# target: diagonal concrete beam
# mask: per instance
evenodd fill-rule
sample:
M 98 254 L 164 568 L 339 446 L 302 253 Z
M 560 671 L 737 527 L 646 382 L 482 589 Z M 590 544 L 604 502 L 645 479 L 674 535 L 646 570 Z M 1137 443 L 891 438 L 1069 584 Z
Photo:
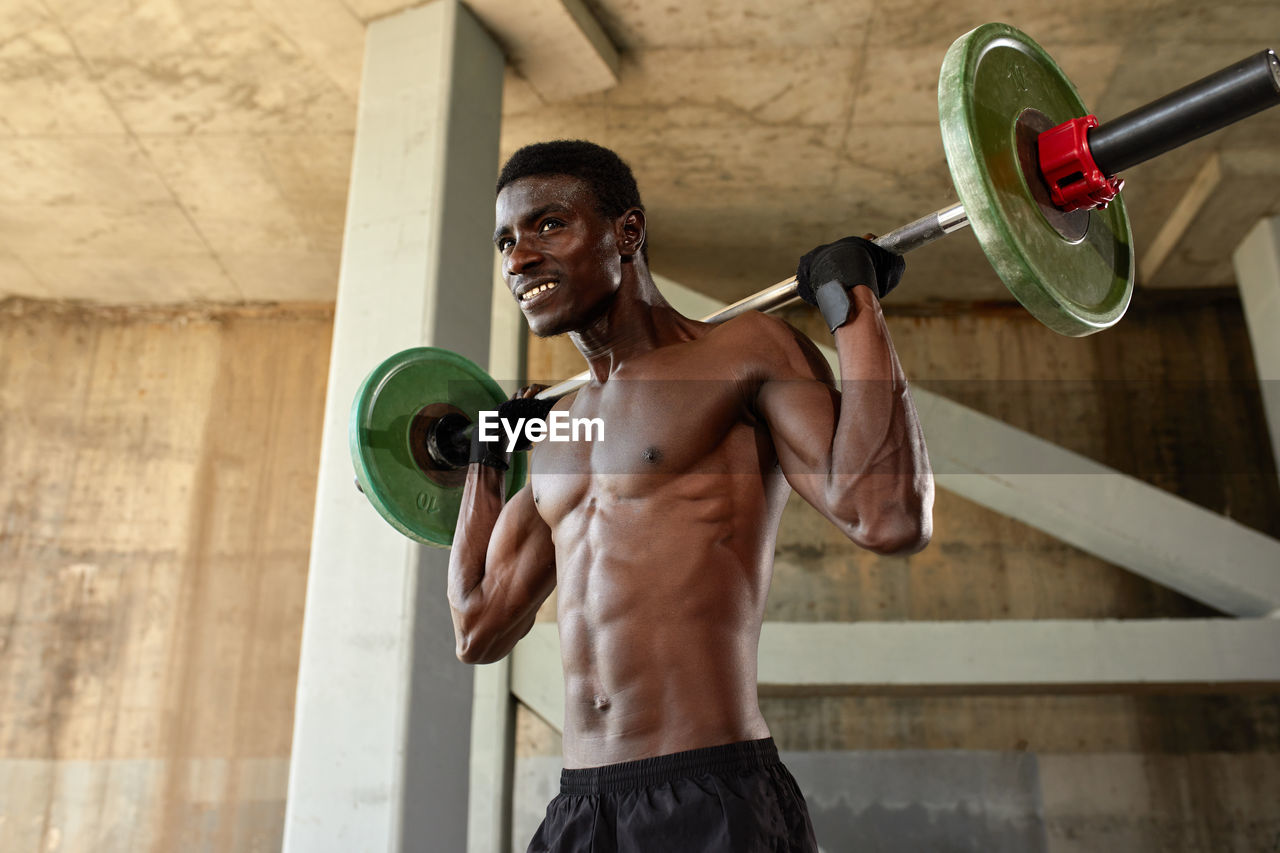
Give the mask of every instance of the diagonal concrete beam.
M 1280 334 L 1276 334 L 1280 327 L 1280 216 L 1272 216 L 1258 222 L 1233 253 L 1233 263 L 1250 337 L 1265 415 L 1268 423 L 1274 458 L 1280 466 Z
M 563 732 L 564 704 L 564 683 L 557 623 L 537 623 L 511 652 L 510 687 L 512 695 L 534 711 L 558 731 Z
M 1273 691 L 1280 687 L 1280 619 L 1188 619 L 1115 621 L 1061 620 L 963 622 L 764 623 L 760 642 L 758 682 L 761 695 L 931 695 L 1213 692 L 1248 690 Z M 538 623 L 512 654 L 512 689 L 515 696 L 556 729 L 562 730 L 564 703 L 557 624 Z
M 938 486 L 1043 531 L 1082 550 L 1230 614 L 1245 617 L 1271 616 L 1280 606 L 1280 542 L 1231 519 L 937 395 L 913 389 Z
M 1045 532 L 1087 552 L 1235 616 L 1257 617 L 1280 613 L 1280 542 L 1219 514 L 938 395 L 916 388 L 912 391 L 924 430 L 938 486 Z M 725 305 L 664 278 L 655 277 L 664 295 L 679 311 L 702 317 Z M 839 371 L 833 347 L 819 345 L 836 375 Z
M 1238 245 L 1253 222 L 1280 212 L 1280 176 L 1274 147 L 1260 149 L 1240 148 L 1223 149 L 1209 156 L 1164 220 L 1161 228 L 1139 259 L 1139 283 L 1146 287 L 1165 289 L 1228 286 L 1236 280 L 1232 267 L 1219 249 Z
M 1141 281 L 1146 284 L 1156 279 L 1165 262 L 1174 252 L 1190 229 L 1194 221 L 1223 182 L 1223 171 L 1220 156 L 1215 152 L 1205 162 L 1176 204 L 1165 217 L 1161 228 L 1140 258 L 1138 266 Z

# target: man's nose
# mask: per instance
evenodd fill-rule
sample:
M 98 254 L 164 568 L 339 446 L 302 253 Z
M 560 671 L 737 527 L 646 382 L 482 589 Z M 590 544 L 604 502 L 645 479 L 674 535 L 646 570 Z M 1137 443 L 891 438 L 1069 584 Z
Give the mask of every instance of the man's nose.
M 529 240 L 523 239 L 517 239 L 509 251 L 506 260 L 507 269 L 509 274 L 518 274 L 534 268 L 543 261 L 543 256 Z

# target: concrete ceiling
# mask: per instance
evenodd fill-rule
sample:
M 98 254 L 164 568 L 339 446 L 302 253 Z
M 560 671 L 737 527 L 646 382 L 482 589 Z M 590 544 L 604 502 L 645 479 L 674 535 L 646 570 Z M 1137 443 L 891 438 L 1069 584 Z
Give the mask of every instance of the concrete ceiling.
M 1011 22 L 1045 45 L 1103 121 L 1263 48 L 1280 46 L 1280 2 L 1205 4 L 1203 0 L 938 2 L 922 0 L 688 0 L 682 3 L 585 0 L 620 56 L 616 88 L 562 100 L 540 93 L 513 68 L 507 72 L 502 153 L 539 138 L 585 137 L 616 148 L 634 167 L 649 210 L 653 269 L 721 299 L 737 298 L 789 275 L 800 252 L 846 233 L 883 232 L 954 201 L 937 125 L 936 82 L 941 59 L 952 40 L 986 20 Z M 330 300 L 335 294 L 365 23 L 410 5 L 396 0 L 0 0 L 0 293 L 121 303 L 199 300 Z M 1161 288 L 1231 284 L 1230 252 L 1259 216 L 1280 212 L 1280 113 L 1280 107 L 1130 171 L 1125 193 L 1137 241 L 1140 284 Z M 961 233 L 912 254 L 898 302 L 1008 298 L 970 233 Z M 513 16 L 539 0 L 510 3 Z

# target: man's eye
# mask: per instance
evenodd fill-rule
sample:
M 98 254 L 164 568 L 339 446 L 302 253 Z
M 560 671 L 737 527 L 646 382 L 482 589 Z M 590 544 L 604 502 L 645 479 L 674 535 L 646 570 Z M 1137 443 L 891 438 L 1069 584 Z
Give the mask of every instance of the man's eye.
M 552 228 L 559 227 L 563 225 L 562 221 L 555 219 L 547 219 L 542 222 L 539 229 L 541 233 L 544 233 Z
M 503 238 L 496 242 L 497 249 L 501 252 L 504 252 L 514 244 L 513 240 L 509 238 Z

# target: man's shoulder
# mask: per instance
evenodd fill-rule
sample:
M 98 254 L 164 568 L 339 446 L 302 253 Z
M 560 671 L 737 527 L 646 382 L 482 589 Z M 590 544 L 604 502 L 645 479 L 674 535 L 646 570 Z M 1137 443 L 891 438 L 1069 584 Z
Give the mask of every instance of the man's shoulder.
M 707 337 L 716 344 L 724 346 L 740 346 L 744 341 L 753 342 L 759 346 L 772 346 L 787 347 L 792 345 L 796 338 L 804 338 L 803 334 L 780 318 L 757 311 L 747 311 L 712 328 Z
M 708 343 L 732 349 L 739 354 L 741 359 L 757 365 L 766 376 L 785 376 L 805 375 L 829 381 L 831 376 L 830 369 L 821 352 L 809 337 L 781 318 L 756 311 L 749 311 L 719 325 L 706 339 Z

